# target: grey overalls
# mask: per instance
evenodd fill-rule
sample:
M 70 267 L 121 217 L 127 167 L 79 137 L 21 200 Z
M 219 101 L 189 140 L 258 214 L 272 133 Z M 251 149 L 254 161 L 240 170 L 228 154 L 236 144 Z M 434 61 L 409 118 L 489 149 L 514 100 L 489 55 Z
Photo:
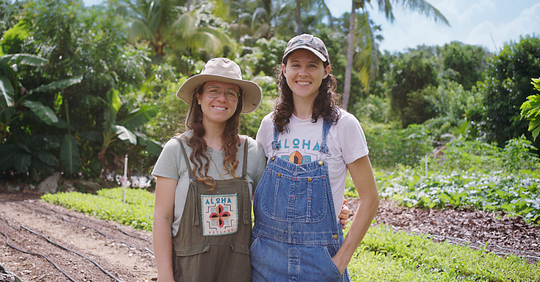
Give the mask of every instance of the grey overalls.
M 244 156 L 242 166 L 242 177 L 228 180 L 216 180 L 216 188 L 212 191 L 208 191 L 212 188 L 201 181 L 196 181 L 193 175 L 191 166 L 183 144 L 178 138 L 189 173 L 190 183 L 183 214 L 177 235 L 173 239 L 174 252 L 173 259 L 174 277 L 176 281 L 251 281 L 251 272 L 249 248 L 252 228 L 251 211 L 251 203 L 247 178 L 247 161 L 248 143 L 244 143 Z

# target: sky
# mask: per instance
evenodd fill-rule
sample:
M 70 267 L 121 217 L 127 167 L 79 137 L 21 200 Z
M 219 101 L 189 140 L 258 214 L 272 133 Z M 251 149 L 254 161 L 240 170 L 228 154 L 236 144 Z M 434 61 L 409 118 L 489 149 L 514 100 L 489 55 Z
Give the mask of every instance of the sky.
M 450 27 L 440 21 L 436 22 L 431 18 L 404 9 L 398 5 L 394 6 L 395 22 L 391 23 L 380 13 L 376 4 L 368 9 L 371 18 L 377 25 L 381 25 L 383 40 L 380 44 L 380 51 L 386 50 L 390 52 L 404 52 L 409 48 L 415 48 L 419 45 L 436 46 L 442 46 L 453 41 L 458 41 L 465 44 L 482 46 L 495 53 L 502 49 L 505 43 L 512 41 L 518 43 L 521 35 L 535 35 L 540 36 L 540 0 L 428 0 L 428 2 L 442 13 L 449 22 Z M 346 12 L 350 12 L 352 0 L 325 0 L 334 17 L 339 17 Z M 83 0 L 86 6 L 103 3 L 103 0 Z
M 466 44 L 486 47 L 491 52 L 498 52 L 508 41 L 519 42 L 521 35 L 535 35 L 540 36 L 540 0 L 426 0 L 430 4 L 441 12 L 449 22 L 450 26 L 415 12 L 405 10 L 400 6 L 394 6 L 394 12 L 395 20 L 393 24 L 386 20 L 384 13 L 379 12 L 379 7 L 375 4 L 368 9 L 370 16 L 377 26 L 381 24 L 383 40 L 380 44 L 380 50 L 386 50 L 390 52 L 403 52 L 410 48 L 415 48 L 419 45 L 440 46 L 453 41 L 458 41 Z M 341 15 L 345 12 L 350 12 L 352 0 L 327 0 L 327 4 L 331 11 L 333 16 Z

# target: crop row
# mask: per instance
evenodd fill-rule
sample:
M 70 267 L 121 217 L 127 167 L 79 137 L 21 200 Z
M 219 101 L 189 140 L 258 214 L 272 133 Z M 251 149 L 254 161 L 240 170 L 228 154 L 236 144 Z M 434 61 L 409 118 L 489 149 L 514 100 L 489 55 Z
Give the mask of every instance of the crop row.
M 442 207 L 449 205 L 456 207 L 471 207 L 491 211 L 502 211 L 514 216 L 519 216 L 529 223 L 537 222 L 540 218 L 540 179 L 533 175 L 520 173 L 512 174 L 501 172 L 494 172 L 490 174 L 467 172 L 437 173 L 426 177 L 416 170 L 410 169 L 401 169 L 394 172 L 376 175 L 381 197 L 391 198 L 409 207 L 416 206 L 429 208 Z
M 108 191 L 108 189 L 101 190 L 97 195 L 88 194 L 76 192 L 66 193 L 46 194 L 42 196 L 42 199 L 53 204 L 57 204 L 76 211 L 93 216 L 100 219 L 114 221 L 140 229 L 151 231 L 153 219 L 153 201 L 147 200 L 154 196 L 144 190 L 132 189 L 126 189 L 126 203 L 123 202 L 123 194 L 122 189 L 115 188 Z M 149 194 L 141 197 L 140 194 Z
M 504 257 L 482 250 L 475 250 L 465 246 L 454 245 L 446 242 L 436 243 L 423 235 L 409 235 L 403 232 L 396 232 L 385 226 L 372 226 L 366 235 L 350 263 L 349 268 L 353 281 L 540 281 L 540 264 L 527 264 L 525 260 L 512 255 Z M 124 194 L 122 188 L 100 190 L 97 195 L 78 193 L 65 193 L 49 194 L 42 196 L 44 200 L 102 219 L 115 221 L 141 229 L 151 230 L 153 213 L 154 194 L 138 189 L 126 189 L 126 203 L 123 203 Z

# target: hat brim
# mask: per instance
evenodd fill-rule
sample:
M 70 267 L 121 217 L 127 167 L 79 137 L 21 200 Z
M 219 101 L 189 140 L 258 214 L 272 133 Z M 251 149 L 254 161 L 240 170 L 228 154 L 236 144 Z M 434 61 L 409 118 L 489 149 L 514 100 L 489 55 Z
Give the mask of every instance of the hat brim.
M 228 77 L 218 75 L 206 74 L 199 74 L 191 77 L 183 83 L 175 95 L 190 106 L 192 103 L 193 93 L 198 86 L 207 81 L 215 81 L 237 84 L 242 90 L 243 106 L 242 113 L 250 113 L 255 111 L 261 103 L 262 95 L 262 91 L 258 84 L 250 81 L 235 79 Z
M 315 49 L 307 46 L 298 46 L 294 48 L 293 48 L 285 53 L 284 54 L 282 58 L 283 63 L 284 63 L 285 58 L 291 53 L 296 50 L 301 49 L 305 49 L 310 51 L 316 55 L 321 61 L 326 62 L 327 60 L 327 58 L 321 53 Z

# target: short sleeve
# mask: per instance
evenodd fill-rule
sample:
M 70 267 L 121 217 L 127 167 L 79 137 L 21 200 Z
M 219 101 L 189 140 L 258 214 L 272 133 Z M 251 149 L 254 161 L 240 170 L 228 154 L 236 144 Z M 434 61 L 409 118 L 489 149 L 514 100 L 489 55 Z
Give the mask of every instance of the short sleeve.
M 179 162 L 180 158 L 179 157 L 180 149 L 179 142 L 173 138 L 166 143 L 156 163 L 152 172 L 152 176 L 157 176 L 169 178 L 179 180 Z
M 342 115 L 338 123 L 338 139 L 341 146 L 342 153 L 343 159 L 346 164 L 352 163 L 358 159 L 368 155 L 369 151 L 364 133 L 359 121 L 357 120 L 355 116 L 342 110 Z
M 253 187 L 256 187 L 264 172 L 266 165 L 266 159 L 263 148 L 252 138 L 248 137 L 246 140 L 248 146 L 248 175 L 253 182 Z
M 273 126 L 272 113 L 268 113 L 263 119 L 258 130 L 256 138 L 257 143 L 262 146 L 263 149 L 266 157 L 270 155 L 272 150 L 271 143 L 273 140 L 273 130 L 274 132 Z

